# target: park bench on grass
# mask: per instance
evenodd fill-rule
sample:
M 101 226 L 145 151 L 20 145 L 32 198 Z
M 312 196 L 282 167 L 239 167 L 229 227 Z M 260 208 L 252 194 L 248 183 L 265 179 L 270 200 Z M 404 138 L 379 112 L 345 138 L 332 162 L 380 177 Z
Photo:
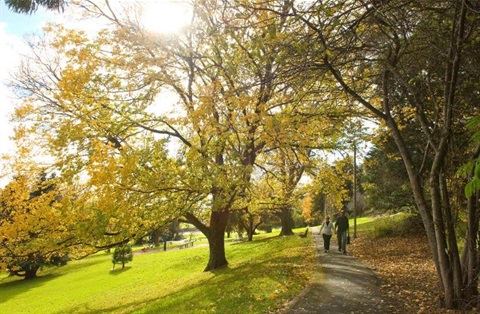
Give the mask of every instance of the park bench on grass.
M 186 248 L 190 246 L 193 247 L 193 245 L 194 241 L 192 240 L 184 240 L 184 242 L 179 246 L 179 250 L 180 249 Z
M 144 252 L 145 252 L 150 249 L 156 247 L 152 244 L 148 244 L 148 245 L 143 247 L 141 250 Z
M 307 227 L 304 233 L 300 233 L 299 236 L 303 238 L 307 237 L 309 229 L 308 227 Z

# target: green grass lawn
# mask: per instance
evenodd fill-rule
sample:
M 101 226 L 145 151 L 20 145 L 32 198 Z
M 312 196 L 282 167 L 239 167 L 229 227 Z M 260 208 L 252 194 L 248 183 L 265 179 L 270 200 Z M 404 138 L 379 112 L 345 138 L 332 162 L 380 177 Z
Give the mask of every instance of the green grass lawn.
M 40 313 L 44 314 L 57 313 L 265 313 L 279 306 L 299 293 L 310 279 L 315 261 L 312 237 L 302 238 L 298 236 L 278 237 L 276 233 L 256 236 L 253 242 L 227 242 L 226 249 L 229 267 L 211 272 L 203 272 L 208 260 L 208 247 L 200 245 L 181 250 L 161 250 L 135 255 L 133 261 L 123 269 L 119 265 L 112 271 L 111 254 L 99 253 L 82 260 L 69 262 L 69 264 L 60 268 L 47 268 L 39 273 L 39 279 L 25 280 L 0 274 L 0 313 Z M 298 233 L 304 230 L 294 230 Z
M 394 215 L 386 215 L 378 217 L 361 217 L 357 218 L 357 233 L 362 233 L 374 238 L 376 237 L 380 237 L 396 235 L 401 235 L 402 231 L 410 231 L 404 224 L 408 219 L 413 214 L 403 213 L 399 213 Z M 353 219 L 350 219 L 350 233 L 352 233 L 353 227 Z

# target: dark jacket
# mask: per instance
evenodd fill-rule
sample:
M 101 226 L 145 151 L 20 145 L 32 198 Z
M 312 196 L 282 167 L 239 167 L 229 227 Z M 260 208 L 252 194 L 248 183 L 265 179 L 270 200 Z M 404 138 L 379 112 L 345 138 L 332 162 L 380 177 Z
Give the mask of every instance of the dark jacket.
M 345 216 L 339 216 L 336 221 L 336 225 L 337 233 L 342 233 L 349 229 L 349 221 L 347 217 Z

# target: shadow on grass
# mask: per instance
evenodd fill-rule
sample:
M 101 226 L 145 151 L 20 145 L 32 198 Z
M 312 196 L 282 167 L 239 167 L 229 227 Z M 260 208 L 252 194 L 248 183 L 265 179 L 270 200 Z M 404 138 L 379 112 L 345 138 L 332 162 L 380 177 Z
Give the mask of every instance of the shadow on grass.
M 309 279 L 310 272 L 302 266 L 306 246 L 304 239 L 277 237 L 247 243 L 243 243 L 244 247 L 234 254 L 237 258 L 229 254 L 230 265 L 210 272 L 213 276 L 207 276 L 200 281 L 194 280 L 190 281 L 178 280 L 184 284 L 177 287 L 169 287 L 168 292 L 155 294 L 148 293 L 144 296 L 139 295 L 133 300 L 121 300 L 108 304 L 82 304 L 70 309 L 71 312 L 106 313 L 133 313 L 138 311 L 142 313 L 200 313 L 204 312 L 219 313 L 266 313 L 282 304 L 284 300 L 289 300 L 298 293 Z M 181 260 L 173 267 L 191 269 L 192 264 L 198 263 L 198 257 Z M 242 259 L 241 257 L 246 252 L 257 251 L 252 259 Z M 272 245 L 278 248 L 278 255 L 270 250 L 266 249 L 265 245 Z M 122 274 L 124 270 L 120 269 L 109 271 L 113 275 Z M 290 239 L 297 241 L 297 247 L 288 245 Z M 289 251 L 288 256 L 280 252 Z
M 303 269 L 303 248 L 294 251 L 288 256 L 281 255 L 277 257 L 267 251 L 250 260 L 244 261 L 237 266 L 230 265 L 226 267 L 212 271 L 215 276 L 194 285 L 189 286 L 156 300 L 147 300 L 138 304 L 136 309 L 142 308 L 142 313 L 187 313 L 207 311 L 218 313 L 265 313 L 280 305 L 285 300 L 290 299 L 300 291 L 305 283 L 309 281 L 310 272 Z M 269 239 L 262 239 L 261 242 L 269 241 Z M 248 243 L 243 243 L 248 247 Z M 242 283 L 241 287 L 238 282 Z
M 286 235 L 271 235 L 271 236 L 258 239 L 255 239 L 255 236 L 253 241 L 249 241 L 246 239 L 244 239 L 240 241 L 239 240 L 235 241 L 230 241 L 230 245 L 234 246 L 235 245 L 255 245 L 259 243 L 264 243 L 275 240 L 275 239 L 289 237 L 294 236 L 298 236 L 298 234 L 297 233 L 293 233 L 295 234 L 284 236 Z M 305 232 L 299 232 L 303 234 Z
M 123 267 L 118 267 L 114 269 L 111 269 L 109 273 L 111 275 L 115 275 L 113 276 L 119 275 L 131 269 L 131 266 L 124 266 L 126 267 L 121 268 Z
M 307 272 L 301 271 L 302 253 L 306 248 L 305 239 L 300 240 L 295 237 L 297 247 L 286 246 L 286 241 L 278 237 L 254 240 L 254 242 L 243 243 L 243 249 L 240 245 L 238 252 L 229 252 L 226 257 L 234 263 L 229 266 L 211 273 L 215 276 L 202 276 L 200 282 L 195 282 L 195 275 L 191 274 L 192 266 L 198 264 L 199 260 L 205 261 L 204 253 L 208 251 L 206 247 L 202 249 L 201 257 L 196 256 L 180 258 L 173 268 L 184 268 L 189 271 L 181 273 L 191 279 L 180 280 L 181 286 L 168 288 L 168 295 L 149 291 L 143 295 L 141 293 L 131 299 L 112 299 L 110 303 L 96 302 L 87 302 L 69 309 L 70 313 L 78 312 L 101 313 L 129 313 L 137 311 L 144 313 L 196 313 L 208 311 L 219 313 L 265 313 L 270 309 L 284 300 L 289 299 L 300 290 L 298 284 L 305 282 Z M 54 278 L 54 276 L 43 276 L 37 283 L 31 285 L 22 285 L 23 281 L 19 281 L 12 292 L 7 295 L 0 293 L 0 302 L 41 285 Z M 121 274 L 135 267 L 126 266 L 123 270 L 121 266 L 110 271 L 110 275 L 122 278 Z M 67 265 L 64 272 L 81 271 L 85 264 Z M 109 256 L 89 260 L 88 264 L 104 263 L 108 261 Z M 239 258 L 247 252 L 256 252 L 251 259 Z M 271 242 L 278 250 L 273 252 L 265 248 Z M 277 256 L 276 252 L 285 252 L 286 250 L 294 252 L 285 257 L 282 253 Z M 152 285 L 152 289 L 157 289 L 157 285 Z M 174 253 L 180 255 L 181 250 Z M 0 291 L 3 286 L 0 282 Z M 197 266 L 194 271 L 199 271 Z
M 298 283 L 309 280 L 306 277 L 302 279 L 297 276 L 296 283 L 288 279 L 295 277 L 291 274 L 293 262 L 291 258 L 282 258 L 268 263 L 262 261 L 249 263 L 236 268 L 227 267 L 214 271 L 216 276 L 197 285 L 191 286 L 145 306 L 144 313 L 183 313 L 209 311 L 217 313 L 264 313 L 272 309 L 284 300 L 291 299 L 294 294 L 301 290 L 300 286 L 294 287 Z M 237 283 L 239 279 L 246 284 L 240 287 Z
M 257 263 L 248 266 L 237 269 L 233 269 L 226 267 L 215 271 L 215 279 L 210 279 L 195 285 L 191 285 L 173 293 L 168 294 L 162 297 L 147 298 L 133 302 L 113 305 L 109 307 L 104 307 L 100 309 L 88 309 L 89 312 L 96 312 L 111 313 L 122 312 L 127 313 L 141 310 L 141 313 L 149 313 L 153 314 L 162 313 L 201 313 L 205 312 L 218 313 L 264 313 L 269 309 L 283 300 L 291 298 L 279 293 L 275 298 L 268 297 L 268 293 L 261 294 L 257 291 L 252 291 L 252 288 L 261 289 L 255 284 L 240 288 L 234 283 L 239 277 L 256 279 L 259 282 L 264 276 L 253 276 L 253 269 L 258 267 Z M 71 310 L 74 312 L 86 309 L 78 307 Z
M 0 284 L 0 291 L 3 291 L 0 294 L 0 304 L 15 296 L 24 293 L 28 291 L 42 286 L 52 280 L 63 275 L 59 274 L 46 274 L 48 275 L 41 276 L 31 279 L 26 280 L 19 277 L 16 277 L 19 279 L 1 283 Z
M 70 262 L 67 265 L 63 266 L 66 269 L 68 269 L 68 272 L 79 271 L 94 265 L 104 263 L 109 261 L 111 259 L 99 259 L 94 257 L 91 259 L 82 259 L 80 264 L 80 262 L 77 262 L 81 260 L 74 260 Z
M 32 289 L 42 286 L 52 280 L 60 277 L 72 272 L 76 272 L 99 263 L 104 263 L 104 259 L 92 258 L 94 259 L 84 260 L 80 263 L 76 263 L 76 261 L 71 261 L 66 265 L 58 267 L 53 266 L 44 268 L 44 270 L 40 270 L 36 278 L 26 280 L 19 277 L 10 278 L 8 277 L 0 281 L 0 298 L 0 304 L 15 296 L 25 293 Z

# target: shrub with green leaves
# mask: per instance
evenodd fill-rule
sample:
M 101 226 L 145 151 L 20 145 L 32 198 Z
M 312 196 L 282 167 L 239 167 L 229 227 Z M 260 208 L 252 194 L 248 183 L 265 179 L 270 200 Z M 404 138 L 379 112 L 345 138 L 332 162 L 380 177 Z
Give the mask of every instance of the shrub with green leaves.
M 115 248 L 112 258 L 113 268 L 115 268 L 115 264 L 122 264 L 122 268 L 124 268 L 126 263 L 127 263 L 133 260 L 133 255 L 131 246 L 128 244 L 123 244 L 125 245 L 120 245 Z
M 399 236 L 401 237 L 414 234 L 415 235 L 425 233 L 425 230 L 422 223 L 421 218 L 417 215 L 402 213 L 404 214 L 398 214 L 387 218 L 379 219 L 375 224 L 373 231 L 373 236 L 377 238 L 395 236 Z

